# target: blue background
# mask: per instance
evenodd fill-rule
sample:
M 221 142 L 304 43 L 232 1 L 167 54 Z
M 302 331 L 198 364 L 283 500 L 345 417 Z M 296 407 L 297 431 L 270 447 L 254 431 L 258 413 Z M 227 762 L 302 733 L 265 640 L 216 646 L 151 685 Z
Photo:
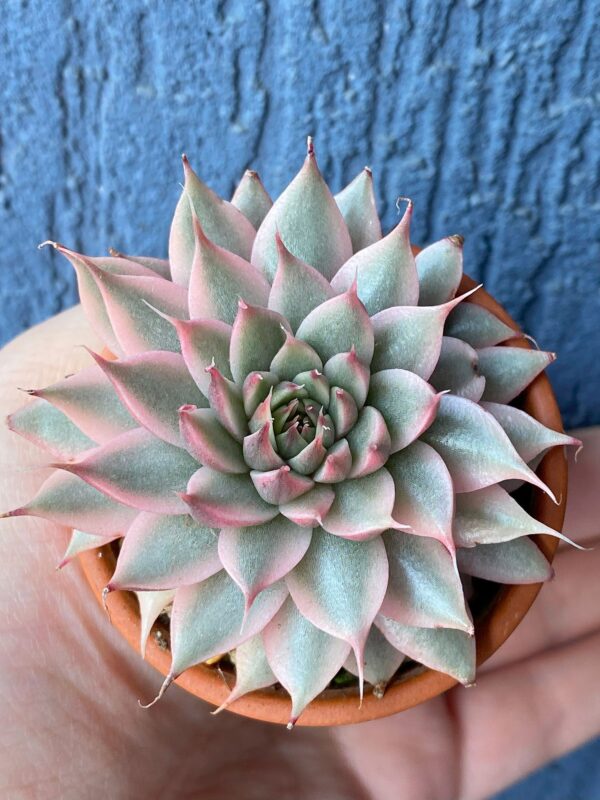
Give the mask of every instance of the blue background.
M 505 0 L 306 2 L 295 0 L 173 2 L 89 0 L 3 0 L 1 20 L 0 213 L 2 240 L 0 259 L 0 342 L 77 301 L 70 265 L 48 249 L 36 252 L 36 244 L 49 236 L 93 255 L 111 246 L 130 252 L 165 255 L 170 217 L 179 192 L 180 153 L 185 150 L 206 182 L 228 196 L 245 167 L 257 167 L 271 192 L 277 194 L 301 164 L 306 133 L 315 135 L 320 165 L 336 191 L 366 163 L 374 168 L 384 222 L 394 222 L 396 195 L 410 195 L 415 201 L 414 240 L 421 244 L 457 231 L 466 237 L 466 265 L 545 348 L 560 352 L 551 373 L 567 426 L 600 422 L 600 194 L 600 16 L 595 1 Z M 591 746 L 501 797 L 599 798 L 600 794 L 600 746 Z

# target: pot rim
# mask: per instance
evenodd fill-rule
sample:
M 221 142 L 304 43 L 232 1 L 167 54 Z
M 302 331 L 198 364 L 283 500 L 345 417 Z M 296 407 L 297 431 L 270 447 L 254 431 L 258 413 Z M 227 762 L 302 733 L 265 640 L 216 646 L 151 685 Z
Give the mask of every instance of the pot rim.
M 388 685 L 383 697 L 379 699 L 371 692 L 366 692 L 361 706 L 356 687 L 325 690 L 313 700 L 302 713 L 296 724 L 306 726 L 327 726 L 360 723 L 391 715 L 422 703 L 443 693 L 457 684 L 456 679 L 428 668 L 418 667 Z M 475 624 L 477 666 L 481 665 L 504 643 L 525 616 L 543 585 L 535 584 L 504 586 L 489 608 Z M 536 472 L 560 500 L 558 506 L 539 489 L 532 487 L 529 511 L 540 521 L 558 531 L 562 531 L 567 497 L 567 463 L 564 448 L 555 447 L 545 454 Z M 286 725 L 289 719 L 290 699 L 287 692 L 277 687 L 252 692 L 235 701 L 227 710 L 240 715 L 267 722 Z M 226 699 L 231 689 L 218 671 L 202 663 L 185 671 L 175 682 L 188 692 L 217 707 Z M 563 431 L 561 415 L 548 377 L 542 372 L 522 394 L 524 410 L 548 427 Z M 140 620 L 137 601 L 133 592 L 111 592 L 107 599 L 111 623 L 139 654 Z M 112 576 L 116 560 L 110 545 L 79 554 L 79 560 L 86 578 L 98 602 L 103 605 L 102 591 Z M 145 660 L 165 677 L 170 667 L 170 653 L 151 635 L 147 642 Z M 500 304 L 482 288 L 466 300 L 482 306 L 516 330 L 521 330 Z M 539 534 L 534 540 L 548 560 L 552 561 L 558 546 L 558 538 Z M 464 274 L 459 289 L 461 293 L 473 288 L 478 284 Z M 510 346 L 533 347 L 527 339 L 508 339 Z

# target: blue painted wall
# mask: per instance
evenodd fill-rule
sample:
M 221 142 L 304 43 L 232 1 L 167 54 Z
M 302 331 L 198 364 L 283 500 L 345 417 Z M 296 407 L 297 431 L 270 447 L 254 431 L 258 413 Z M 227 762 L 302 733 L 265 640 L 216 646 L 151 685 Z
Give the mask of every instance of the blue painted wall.
M 218 191 L 228 194 L 247 165 L 259 169 L 269 189 L 277 194 L 301 163 L 306 133 L 315 135 L 320 163 L 335 190 L 367 163 L 374 167 L 385 223 L 392 224 L 396 195 L 411 195 L 416 205 L 414 236 L 420 244 L 456 231 L 466 236 L 467 270 L 499 298 L 543 347 L 561 354 L 551 373 L 568 426 L 599 422 L 600 358 L 600 16 L 594 0 L 438 0 L 409 0 L 405 2 L 298 0 L 163 2 L 156 0 L 3 0 L 0 22 L 1 98 L 0 131 L 0 342 L 76 301 L 73 276 L 67 263 L 48 250 L 36 252 L 35 245 L 48 236 L 92 254 L 108 248 L 165 255 L 169 221 L 179 190 L 179 154 L 185 149 L 204 178 Z

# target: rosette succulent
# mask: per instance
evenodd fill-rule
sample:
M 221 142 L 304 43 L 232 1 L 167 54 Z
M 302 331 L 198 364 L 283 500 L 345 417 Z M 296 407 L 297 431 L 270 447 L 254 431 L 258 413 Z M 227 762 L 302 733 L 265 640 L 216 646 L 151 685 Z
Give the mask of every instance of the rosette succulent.
M 246 172 L 230 203 L 219 198 L 197 177 L 184 156 L 185 185 L 171 224 L 168 261 L 112 253 L 110 257 L 88 257 L 51 242 L 75 267 L 83 310 L 106 347 L 87 369 L 46 388 L 29 391 L 36 399 L 9 418 L 10 428 L 50 451 L 55 469 L 32 502 L 6 515 L 38 515 L 75 529 L 64 562 L 83 550 L 119 539 L 117 567 L 106 591 L 137 591 L 142 615 L 142 647 L 155 618 L 168 609 L 172 666 L 161 692 L 188 667 L 227 655 L 236 664 L 236 683 L 225 705 L 247 692 L 279 682 L 292 696 L 291 723 L 343 668 L 381 692 L 406 658 L 471 684 L 475 669 L 474 627 L 464 589 L 472 576 L 505 583 L 539 582 L 550 577 L 551 567 L 528 535 L 562 535 L 532 518 L 510 493 L 523 481 L 550 493 L 533 469 L 547 448 L 577 442 L 548 428 L 509 403 L 554 359 L 553 354 L 518 345 L 519 334 L 475 302 L 477 287 L 461 292 L 463 241 L 451 235 L 414 254 L 410 242 L 411 200 L 394 229 L 383 236 L 368 168 L 334 198 L 320 173 L 310 139 L 304 166 L 273 204 L 255 171 Z

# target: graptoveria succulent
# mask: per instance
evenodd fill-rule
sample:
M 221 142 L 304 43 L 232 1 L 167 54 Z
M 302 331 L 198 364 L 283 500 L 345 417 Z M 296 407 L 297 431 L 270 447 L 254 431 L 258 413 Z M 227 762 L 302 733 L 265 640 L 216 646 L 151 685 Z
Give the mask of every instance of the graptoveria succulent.
M 142 647 L 156 617 L 170 608 L 172 667 L 160 693 L 187 668 L 227 653 L 233 654 L 238 680 L 225 706 L 244 693 L 279 682 L 292 696 L 291 724 L 343 667 L 381 691 L 407 657 L 469 685 L 475 677 L 474 627 L 460 576 L 474 576 L 507 583 L 539 582 L 551 576 L 550 566 L 528 535 L 562 535 L 533 519 L 510 494 L 516 482 L 527 482 L 549 493 L 532 468 L 548 448 L 577 441 L 545 427 L 510 403 L 555 357 L 535 349 L 500 344 L 521 335 L 469 299 L 476 289 L 457 295 L 462 275 L 463 238 L 451 235 L 413 255 L 409 235 L 412 201 L 392 231 L 383 237 L 368 168 L 334 198 L 321 177 L 310 139 L 304 166 L 273 204 L 255 172 L 246 172 L 230 203 L 219 198 L 199 180 L 184 156 L 185 185 L 172 221 L 168 261 L 112 253 L 111 257 L 87 257 L 52 243 L 75 267 L 84 312 L 108 349 L 88 368 L 47 388 L 30 390 L 35 400 L 9 418 L 11 428 L 51 452 L 56 469 L 30 503 L 8 515 L 38 515 L 75 529 L 64 561 L 81 551 L 121 538 L 116 569 L 106 591 L 138 591 L 142 617 Z

